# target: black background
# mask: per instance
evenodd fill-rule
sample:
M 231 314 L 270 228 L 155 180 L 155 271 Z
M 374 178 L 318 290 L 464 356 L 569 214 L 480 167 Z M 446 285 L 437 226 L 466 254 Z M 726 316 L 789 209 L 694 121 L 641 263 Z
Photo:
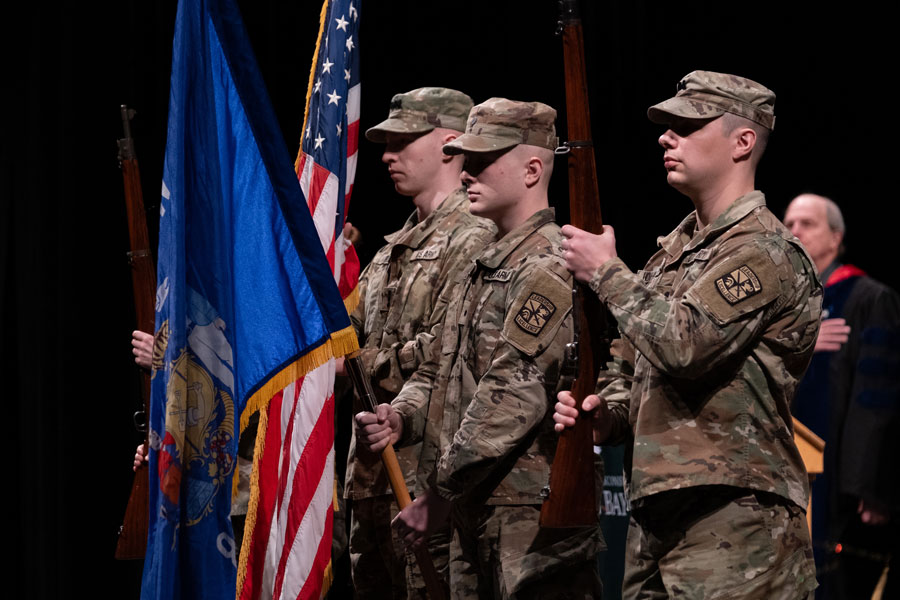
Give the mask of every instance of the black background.
M 165 137 L 175 1 L 129 1 L 37 6 L 5 17 L 2 147 L 0 151 L 0 285 L 3 417 L 13 451 L 4 474 L 13 576 L 7 579 L 35 598 L 56 598 L 78 591 L 102 597 L 136 597 L 140 565 L 113 561 L 112 554 L 131 479 L 131 456 L 139 437 L 129 426 L 138 384 L 129 344 L 133 318 L 130 276 L 124 255 L 128 245 L 121 177 L 116 160 L 116 140 L 121 134 L 118 105 L 124 102 L 138 110 L 133 132 L 141 165 L 152 238 L 155 234 Z M 891 245 L 896 234 L 890 178 L 897 169 L 893 120 L 893 36 L 884 17 L 858 2 L 830 12 L 817 3 L 737 4 L 616 0 L 586 3 L 584 19 L 594 138 L 605 222 L 616 227 L 620 255 L 636 269 L 654 252 L 656 236 L 669 232 L 692 208 L 688 200 L 666 186 L 657 139 L 662 130 L 645 119 L 647 106 L 672 95 L 680 78 L 694 68 L 730 72 L 750 77 L 777 91 L 777 126 L 756 182 L 779 216 L 795 194 L 808 190 L 832 196 L 846 212 L 850 260 L 897 289 L 900 280 Z M 358 49 L 362 54 L 362 130 L 385 118 L 392 94 L 426 85 L 454 86 L 480 101 L 495 95 L 564 107 L 560 38 L 555 37 L 556 3 L 509 0 L 444 3 L 364 0 Z M 291 157 L 296 156 L 320 3 L 259 1 L 239 3 Z M 362 228 L 365 260 L 412 210 L 409 201 L 396 195 L 380 159 L 381 148 L 362 139 L 349 219 Z M 550 193 L 560 223 L 566 222 L 567 187 L 561 162 Z M 557 125 L 564 138 L 564 115 Z

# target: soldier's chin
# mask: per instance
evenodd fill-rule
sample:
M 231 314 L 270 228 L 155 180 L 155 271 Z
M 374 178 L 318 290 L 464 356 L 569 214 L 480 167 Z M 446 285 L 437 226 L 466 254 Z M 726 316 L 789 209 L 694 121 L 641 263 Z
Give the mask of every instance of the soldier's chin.
M 403 196 L 411 197 L 416 195 L 416 191 L 404 182 L 394 182 L 395 191 L 399 194 Z

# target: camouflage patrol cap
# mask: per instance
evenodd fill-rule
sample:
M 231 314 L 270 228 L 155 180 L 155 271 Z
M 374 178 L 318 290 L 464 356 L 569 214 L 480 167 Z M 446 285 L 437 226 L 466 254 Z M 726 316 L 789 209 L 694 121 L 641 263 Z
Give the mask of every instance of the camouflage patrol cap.
M 389 118 L 366 131 L 366 138 L 372 142 L 385 143 L 385 133 L 426 133 L 437 127 L 451 129 L 462 132 L 465 128 L 466 118 L 473 104 L 472 99 L 467 95 L 456 90 L 438 87 L 423 87 L 404 93 L 394 95 L 390 104 Z
M 727 112 L 749 119 L 770 130 L 774 128 L 775 119 L 774 110 L 775 93 L 765 87 L 749 79 L 733 75 L 706 71 L 693 71 L 684 77 L 677 85 L 677 91 L 674 97 L 648 108 L 648 118 L 655 123 L 666 124 L 671 120 L 671 116 L 690 119 L 708 119 L 717 117 Z
M 545 104 L 538 102 L 521 102 L 500 98 L 492 98 L 472 108 L 464 134 L 442 147 L 446 154 L 458 154 L 464 152 L 490 152 L 510 148 L 519 144 L 527 144 L 554 150 L 558 145 L 555 129 L 556 110 Z

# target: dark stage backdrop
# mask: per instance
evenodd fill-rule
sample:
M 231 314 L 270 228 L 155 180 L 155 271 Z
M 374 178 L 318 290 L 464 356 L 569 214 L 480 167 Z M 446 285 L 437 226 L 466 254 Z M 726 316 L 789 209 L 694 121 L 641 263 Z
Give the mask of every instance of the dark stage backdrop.
M 139 565 L 114 562 L 113 547 L 131 481 L 130 460 L 139 437 L 129 428 L 138 385 L 129 345 L 133 316 L 123 195 L 114 142 L 120 136 L 119 103 L 127 103 L 139 112 L 133 127 L 154 238 L 164 145 L 175 3 L 128 0 L 35 8 L 5 20 L 4 103 L 10 103 L 1 127 L 0 293 L 4 415 L 13 450 L 4 478 L 11 511 L 7 515 L 13 584 L 34 598 L 56 598 L 78 591 L 101 597 L 133 598 L 137 595 Z M 857 3 L 829 13 L 820 3 L 786 2 L 765 5 L 620 0 L 586 3 L 585 25 L 593 125 L 605 220 L 616 227 L 620 254 L 635 269 L 654 252 L 656 236 L 669 232 L 691 208 L 689 201 L 666 186 L 657 138 L 662 130 L 645 120 L 646 107 L 673 94 L 677 80 L 693 69 L 728 71 L 753 78 L 776 90 L 778 123 L 757 182 L 779 215 L 793 195 L 806 190 L 833 196 L 847 215 L 849 258 L 896 288 L 900 282 L 890 246 L 896 239 L 888 180 L 897 169 L 886 120 L 893 103 L 887 89 L 889 33 L 885 19 Z M 464 89 L 478 102 L 494 95 L 564 106 L 561 55 L 553 1 L 483 0 L 446 3 L 362 0 L 362 130 L 385 118 L 391 94 L 428 84 Z M 320 2 L 239 2 L 290 154 L 296 155 Z M 371 257 L 385 234 L 399 227 L 412 205 L 394 193 L 376 145 L 361 139 L 358 172 L 349 216 L 364 234 L 363 259 Z M 561 224 L 567 216 L 565 169 L 560 161 L 551 193 Z

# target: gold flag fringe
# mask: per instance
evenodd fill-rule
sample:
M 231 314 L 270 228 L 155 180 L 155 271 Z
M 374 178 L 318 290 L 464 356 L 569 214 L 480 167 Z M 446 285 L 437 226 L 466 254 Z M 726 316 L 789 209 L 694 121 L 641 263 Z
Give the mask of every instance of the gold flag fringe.
M 249 419 L 252 414 L 265 408 L 273 395 L 294 381 L 305 375 L 334 357 L 344 356 L 358 349 L 358 344 L 354 330 L 351 326 L 330 334 L 332 335 L 326 342 L 302 356 L 274 375 L 248 399 L 246 406 L 241 415 L 240 428 L 242 433 L 249 424 Z
M 236 600 L 240 599 L 246 576 L 250 542 L 253 537 L 259 500 L 259 488 L 258 481 L 259 477 L 257 464 L 265 449 L 268 415 L 267 411 L 262 410 L 259 417 L 257 435 L 254 451 L 254 463 L 250 481 L 251 494 L 246 517 L 237 573 Z
M 344 300 L 344 304 L 347 310 L 348 314 L 352 314 L 358 305 L 360 300 L 359 293 L 359 286 L 357 285 L 348 295 Z
M 333 567 L 333 561 L 329 560 L 329 562 L 323 573 L 323 580 L 320 595 L 320 599 L 324 598 L 330 590 L 334 578 Z

